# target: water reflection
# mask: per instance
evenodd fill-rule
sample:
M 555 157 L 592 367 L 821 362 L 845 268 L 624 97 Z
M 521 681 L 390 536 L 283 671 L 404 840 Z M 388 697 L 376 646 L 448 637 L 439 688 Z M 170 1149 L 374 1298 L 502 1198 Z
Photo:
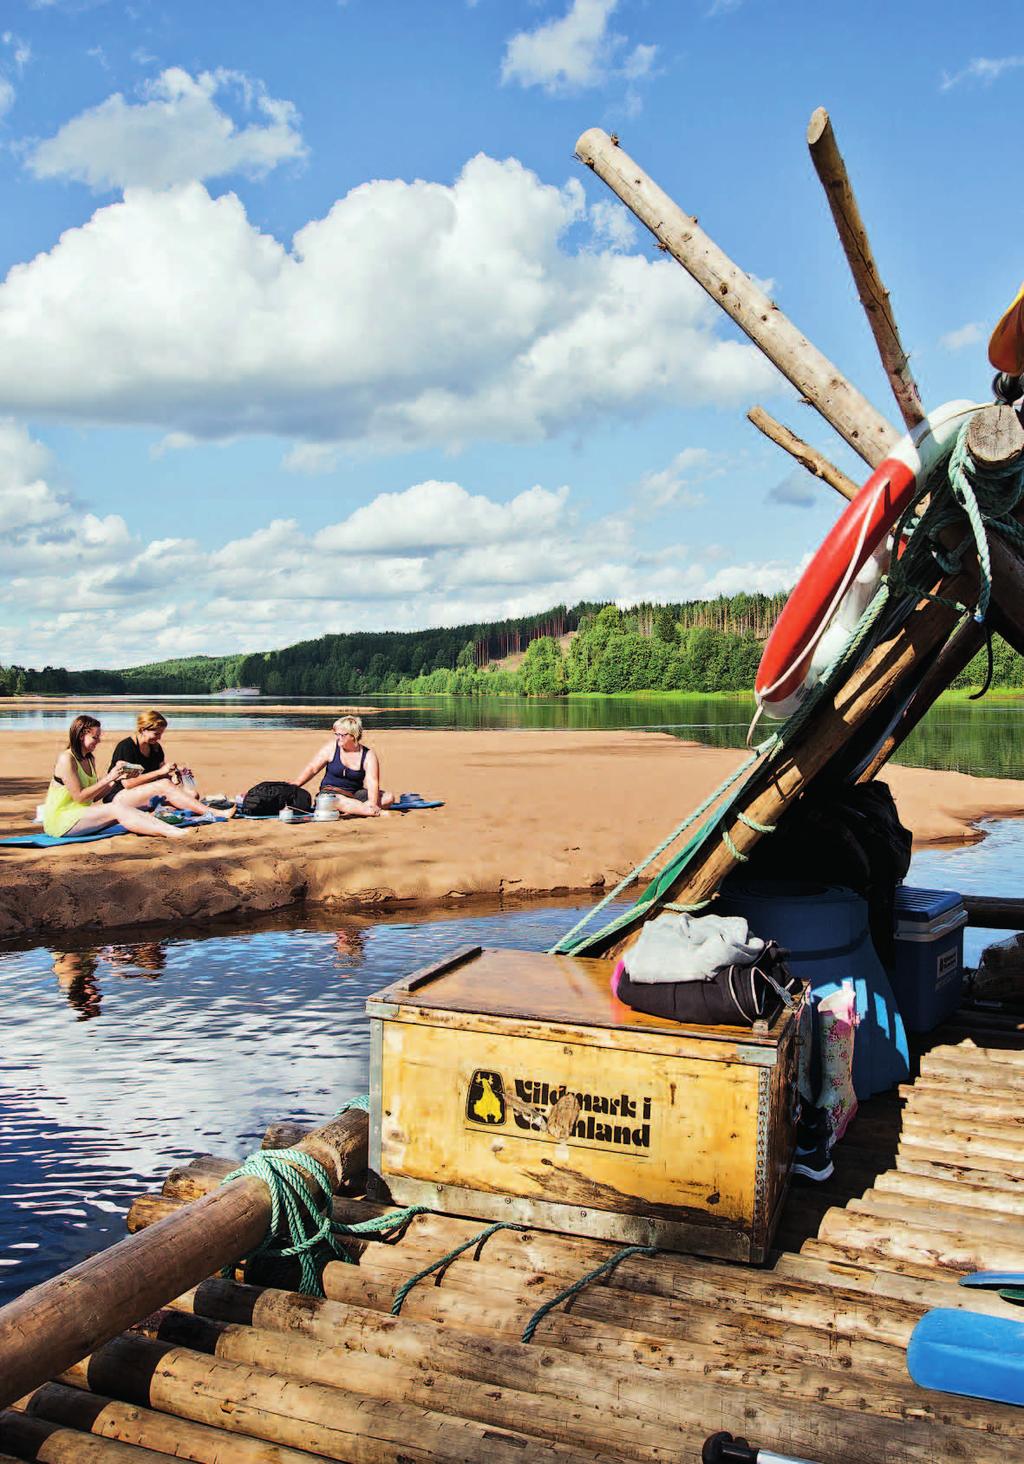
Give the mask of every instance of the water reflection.
M 70 1004 L 76 1011 L 79 1020 L 85 1021 L 100 1014 L 101 994 L 96 977 L 98 958 L 96 952 L 52 952 L 52 968 L 59 986 Z

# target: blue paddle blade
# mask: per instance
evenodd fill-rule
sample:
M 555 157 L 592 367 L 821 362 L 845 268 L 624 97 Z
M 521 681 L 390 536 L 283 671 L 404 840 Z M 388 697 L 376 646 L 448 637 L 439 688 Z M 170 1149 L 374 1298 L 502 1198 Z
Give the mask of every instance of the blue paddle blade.
M 998 1289 L 1002 1287 L 1024 1286 L 1024 1272 L 979 1271 L 960 1278 L 959 1284 L 965 1287 Z
M 915 1327 L 907 1349 L 907 1366 L 911 1377 L 919 1386 L 955 1394 L 1024 1406 L 1024 1322 L 953 1309 L 936 1309 L 925 1314 Z
M 999 1291 L 1000 1298 L 1014 1303 L 1020 1304 L 1024 1303 L 1024 1289 L 1018 1288 L 1001 1288 Z

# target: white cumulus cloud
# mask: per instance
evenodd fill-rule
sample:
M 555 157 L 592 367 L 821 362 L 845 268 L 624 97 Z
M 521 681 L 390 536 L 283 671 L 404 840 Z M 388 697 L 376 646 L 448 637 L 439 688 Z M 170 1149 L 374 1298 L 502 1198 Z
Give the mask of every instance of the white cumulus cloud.
M 26 153 L 26 165 L 37 178 L 66 178 L 83 182 L 96 191 L 135 188 L 162 189 L 187 181 L 215 178 L 237 173 L 260 178 L 281 163 L 306 156 L 294 104 L 268 96 L 264 86 L 239 72 L 219 69 L 194 76 L 175 66 L 144 85 L 139 102 L 127 101 L 119 92 L 70 120 L 52 137 L 36 143 Z M 259 119 L 240 126 L 222 105 L 231 98 L 245 115 L 256 114 Z
M 380 180 L 356 188 L 296 234 L 290 249 L 253 226 L 235 194 L 213 198 L 199 181 L 163 190 L 130 189 L 122 201 L 98 209 L 84 226 L 67 230 L 51 251 L 13 268 L 0 286 L 0 412 L 94 423 L 150 425 L 168 434 L 167 443 L 269 433 L 300 443 L 366 444 L 391 450 L 433 444 L 456 447 L 472 439 L 536 440 L 609 414 L 634 415 L 657 407 L 732 402 L 775 389 L 779 380 L 753 347 L 717 338 L 718 311 L 673 261 L 591 247 L 571 250 L 564 236 L 585 219 L 582 187 L 574 180 L 561 189 L 545 184 L 515 160 L 498 162 L 481 154 L 466 165 L 453 185 Z
M 340 520 L 304 527 L 292 518 L 277 518 L 249 533 L 207 549 L 181 536 L 145 539 L 118 515 L 97 517 L 52 484 L 54 466 L 45 450 L 16 422 L 0 422 L 0 638 L 5 662 L 30 665 L 119 666 L 172 656 L 272 648 L 337 630 L 421 628 L 503 618 L 580 600 L 685 599 L 740 588 L 778 588 L 792 581 L 796 568 L 782 564 L 732 566 L 724 556 L 696 552 L 684 543 L 663 542 L 653 551 L 637 541 L 638 518 L 629 511 L 587 519 L 568 488 L 529 487 L 503 501 L 457 483 L 429 480 L 364 501 Z M 683 466 L 707 467 L 704 457 L 692 456 Z
M 616 75 L 633 82 L 650 75 L 658 47 L 640 43 L 623 59 L 622 54 L 628 38 L 609 29 L 610 20 L 619 0 L 572 0 L 567 12 L 530 30 L 517 33 L 507 41 L 502 67 L 502 81 L 527 87 L 538 86 L 553 94 L 574 92 L 602 85 Z

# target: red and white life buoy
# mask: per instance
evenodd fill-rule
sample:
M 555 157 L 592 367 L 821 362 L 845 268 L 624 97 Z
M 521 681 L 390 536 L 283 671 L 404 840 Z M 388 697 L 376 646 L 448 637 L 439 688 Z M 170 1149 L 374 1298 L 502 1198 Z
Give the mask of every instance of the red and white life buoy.
M 793 713 L 830 664 L 844 648 L 877 589 L 887 558 L 886 538 L 938 462 L 950 451 L 963 421 L 979 408 L 974 402 L 953 401 L 931 413 L 914 431 L 901 439 L 873 473 L 837 521 L 789 597 L 765 647 L 754 684 L 758 706 L 774 718 L 786 718 Z

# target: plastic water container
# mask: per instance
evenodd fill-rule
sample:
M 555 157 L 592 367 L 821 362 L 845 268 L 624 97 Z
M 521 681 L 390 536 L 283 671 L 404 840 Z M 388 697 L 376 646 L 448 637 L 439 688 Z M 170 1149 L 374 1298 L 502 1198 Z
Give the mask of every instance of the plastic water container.
M 853 1081 L 858 1098 L 865 1099 L 909 1078 L 909 1052 L 904 1024 L 890 982 L 871 941 L 866 902 L 847 888 L 789 881 L 747 880 L 735 876 L 726 881 L 713 907 L 715 914 L 745 916 L 751 931 L 765 939 L 774 939 L 787 953 L 787 963 L 795 975 L 810 984 L 812 1004 L 843 986 L 853 987 L 859 1021 L 854 1042 Z
M 960 894 L 956 892 L 901 886 L 896 892 L 895 913 L 895 955 L 891 975 L 893 988 L 908 1029 L 915 1032 L 928 1032 L 951 1015 L 959 1006 L 963 981 L 963 931 L 968 919 Z

